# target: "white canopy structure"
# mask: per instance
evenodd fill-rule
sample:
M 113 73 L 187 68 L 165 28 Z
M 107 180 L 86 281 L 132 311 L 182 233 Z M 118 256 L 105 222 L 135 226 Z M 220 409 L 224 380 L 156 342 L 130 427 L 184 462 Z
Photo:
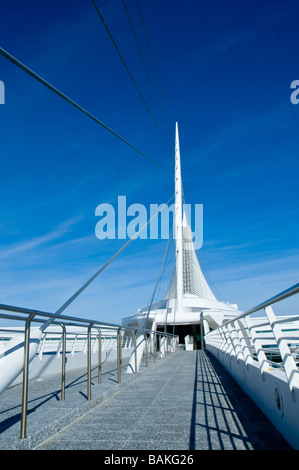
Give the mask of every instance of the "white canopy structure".
M 136 314 L 123 318 L 122 325 L 143 327 L 154 330 L 173 332 L 179 336 L 179 342 L 184 344 L 186 336 L 192 336 L 194 347 L 202 347 L 202 335 L 215 328 L 227 321 L 241 314 L 236 305 L 231 304 L 217 300 L 204 276 L 198 261 L 194 247 L 191 228 L 187 221 L 187 217 L 182 210 L 182 188 L 180 154 L 178 124 L 176 124 L 175 159 L 175 207 L 174 222 L 175 244 L 175 267 L 167 290 L 163 299 L 139 310 Z

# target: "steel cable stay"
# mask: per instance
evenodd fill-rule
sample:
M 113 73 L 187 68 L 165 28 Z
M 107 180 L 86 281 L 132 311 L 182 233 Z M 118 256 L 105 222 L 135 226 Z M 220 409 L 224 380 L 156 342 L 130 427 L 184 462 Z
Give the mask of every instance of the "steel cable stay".
M 165 105 L 165 99 L 163 96 L 161 84 L 159 79 L 159 75 L 155 63 L 149 39 L 148 34 L 146 30 L 145 25 L 140 6 L 138 0 L 136 0 L 136 4 L 139 15 L 143 30 L 147 45 L 151 59 L 152 64 L 155 74 L 158 86 L 159 86 L 161 96 L 163 97 L 163 100 L 165 108 L 167 108 Z
M 175 329 L 175 317 L 177 309 L 177 296 L 175 296 L 175 301 L 174 316 L 173 331 L 173 335 L 174 337 Z M 167 333 L 167 326 L 168 310 L 166 309 L 164 325 L 164 333 Z M 174 250 L 168 262 L 169 264 L 172 259 L 172 257 L 176 254 Z M 176 268 L 177 267 L 173 268 L 176 269 Z
M 86 115 L 94 121 L 112 134 L 130 147 L 134 150 L 157 166 L 164 171 L 168 173 L 171 173 L 147 155 L 136 147 L 131 143 L 109 127 L 74 101 L 56 88 L 43 78 L 1 47 L 0 48 L 0 54 L 14 64 L 45 86 L 73 106 Z
M 161 276 L 159 287 L 158 295 L 163 293 L 163 289 L 165 290 L 165 286 L 168 281 L 169 284 L 169 279 L 166 279 L 166 272 L 167 270 L 170 266 L 173 261 L 173 259 L 175 255 L 175 249 L 172 249 L 172 252 L 168 260 L 166 261 L 165 262 L 164 268 L 162 273 Z M 169 276 L 170 280 L 174 269 L 172 265 L 171 275 Z M 164 291 L 164 294 L 165 296 L 165 292 Z M 173 237 L 172 240 L 173 242 Z M 169 251 L 170 253 L 170 248 Z
M 143 96 L 130 70 L 127 64 L 116 43 L 113 37 L 111 32 L 108 27 L 95 1 L 96 0 L 91 0 L 104 26 L 117 52 L 130 77 L 130 78 L 136 89 L 141 99 L 159 134 L 165 145 L 167 143 L 156 122 Z M 169 149 L 167 145 L 166 146 L 166 147 L 169 152 Z
M 161 273 L 159 283 L 158 283 L 156 292 L 155 297 L 158 298 L 164 293 L 165 295 L 165 282 L 169 282 L 169 279 L 166 279 L 166 272 L 174 256 L 174 250 L 168 259 L 167 258 L 168 255 L 169 255 L 170 251 L 171 248 L 168 248 L 168 253 L 167 255 L 165 255 L 164 267 L 161 266 Z M 147 304 L 145 305 L 150 305 L 153 293 L 149 298 Z M 170 241 L 173 241 L 173 237 L 172 240 Z
M 160 111 L 162 117 L 167 128 L 168 124 L 167 124 L 165 116 L 157 93 L 147 64 L 140 42 L 138 38 L 137 33 L 135 28 L 125 0 L 122 0 L 132 31 L 134 36 L 141 56 L 152 88 L 154 94 Z
M 55 313 L 56 316 L 61 314 L 84 290 L 95 280 L 98 276 L 124 249 L 134 240 L 135 240 L 142 231 L 158 214 L 164 210 L 164 209 L 174 197 L 174 194 L 165 205 L 164 203 L 162 208 L 157 211 L 147 222 L 147 223 L 143 225 L 139 231 L 134 234 L 133 237 L 128 240 L 109 260 L 98 270 L 96 272 L 90 279 L 71 296 Z M 51 318 L 41 326 L 40 330 L 43 331 L 52 323 L 53 319 Z

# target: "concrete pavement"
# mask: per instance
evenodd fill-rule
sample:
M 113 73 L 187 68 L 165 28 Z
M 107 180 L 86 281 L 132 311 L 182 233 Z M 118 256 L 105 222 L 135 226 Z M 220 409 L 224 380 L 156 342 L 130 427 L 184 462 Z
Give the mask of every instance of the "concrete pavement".
M 93 450 L 98 449 L 123 450 L 264 450 L 291 449 L 280 434 L 219 363 L 208 353 L 201 351 L 177 351 L 166 359 L 159 362 L 147 372 L 138 376 L 124 388 L 94 408 L 38 447 L 45 450 Z

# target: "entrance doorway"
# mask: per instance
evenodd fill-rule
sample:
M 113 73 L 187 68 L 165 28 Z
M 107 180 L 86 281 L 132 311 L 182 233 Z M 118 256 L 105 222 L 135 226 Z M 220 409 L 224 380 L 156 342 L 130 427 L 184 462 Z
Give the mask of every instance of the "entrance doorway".
M 193 341 L 194 349 L 202 349 L 203 344 L 202 343 L 202 323 L 196 324 L 187 324 L 175 325 L 174 332 L 179 338 L 179 344 L 185 345 L 185 336 L 189 336 L 193 337 Z M 173 333 L 173 325 L 167 325 L 166 330 L 167 333 Z M 157 330 L 160 331 L 164 331 L 164 327 L 158 327 Z

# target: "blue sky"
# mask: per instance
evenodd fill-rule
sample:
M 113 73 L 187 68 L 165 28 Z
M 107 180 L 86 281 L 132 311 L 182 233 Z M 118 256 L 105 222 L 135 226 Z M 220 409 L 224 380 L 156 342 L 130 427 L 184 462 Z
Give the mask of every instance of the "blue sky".
M 4 58 L 0 56 L 0 79 L 5 83 L 5 104 L 0 106 L 1 211 L 0 228 L 0 302 L 51 311 L 56 311 L 84 282 L 122 246 L 123 240 L 99 241 L 95 235 L 95 209 L 99 204 L 108 202 L 116 207 L 118 195 L 126 195 L 128 204 L 139 203 L 146 205 L 166 203 L 173 194 L 174 141 L 175 121 L 179 122 L 183 182 L 186 202 L 204 206 L 204 244 L 197 254 L 218 299 L 236 303 L 244 310 L 298 282 L 298 194 L 299 106 L 290 103 L 291 81 L 299 79 L 298 1 L 217 1 L 139 0 L 155 64 L 154 70 L 141 24 L 135 0 L 126 1 L 154 82 L 165 119 L 161 114 L 121 0 L 98 0 L 97 4 L 157 124 L 167 143 L 162 139 L 131 81 L 91 1 L 13 0 L 1 5 L 0 28 L 0 45 L 17 58 L 169 171 L 164 172 Z M 66 312 L 72 314 L 114 322 L 144 306 L 151 297 L 166 246 L 166 241 L 137 240 L 110 266 Z

